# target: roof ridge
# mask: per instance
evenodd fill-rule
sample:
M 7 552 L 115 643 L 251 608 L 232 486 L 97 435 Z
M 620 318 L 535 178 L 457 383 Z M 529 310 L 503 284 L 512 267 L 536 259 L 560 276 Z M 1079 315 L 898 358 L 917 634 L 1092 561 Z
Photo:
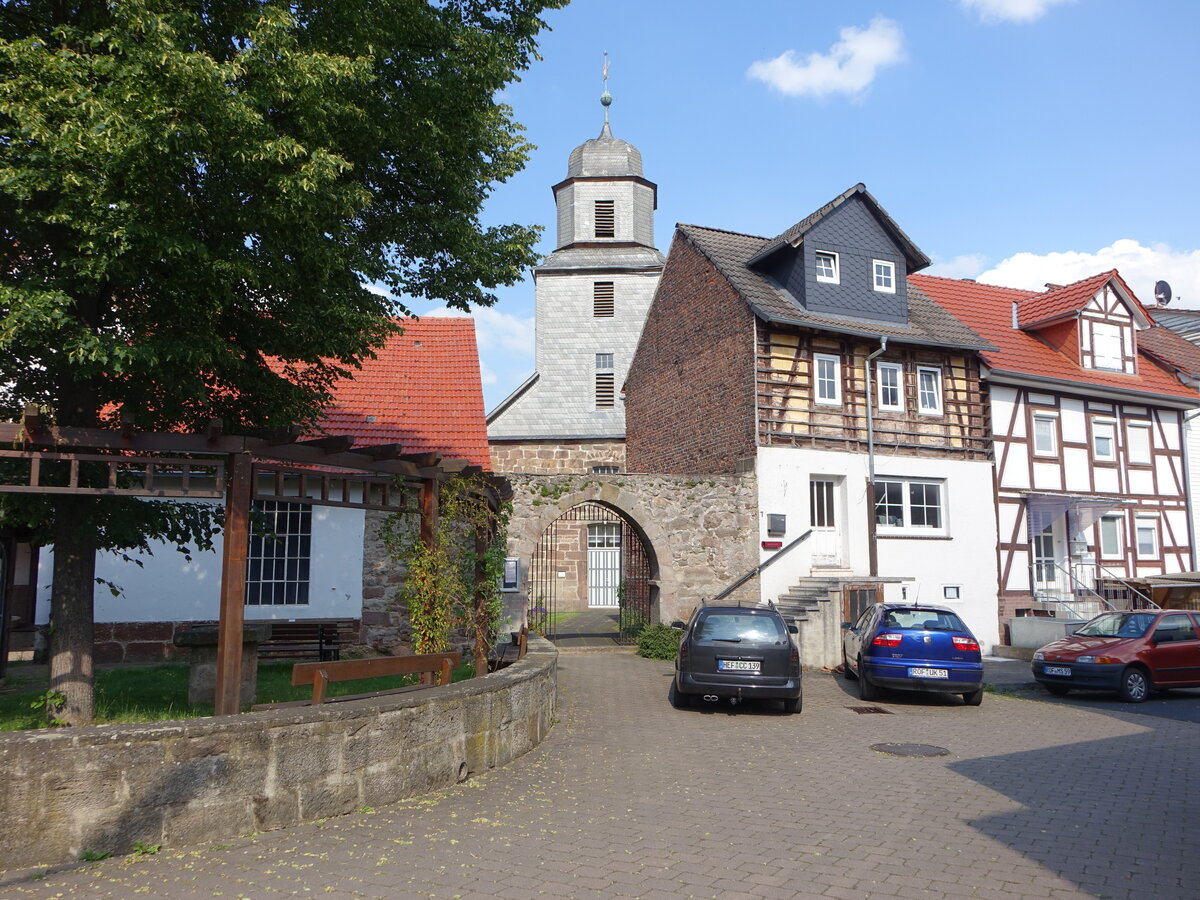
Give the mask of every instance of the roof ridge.
M 1044 291 L 1032 291 L 1028 289 L 1018 288 L 1002 285 L 997 285 L 966 278 L 956 278 L 945 276 L 932 275 L 927 273 L 915 273 L 907 277 L 911 279 L 935 279 L 941 281 L 958 283 L 993 290 L 1003 291 L 1020 294 L 1024 297 L 1031 297 L 1043 295 Z
M 771 238 L 761 235 L 755 235 L 743 232 L 739 232 L 730 230 L 698 225 L 688 223 L 676 222 L 676 228 L 681 229 L 695 229 L 712 232 L 727 234 L 735 236 L 744 237 L 761 240 L 770 240 Z

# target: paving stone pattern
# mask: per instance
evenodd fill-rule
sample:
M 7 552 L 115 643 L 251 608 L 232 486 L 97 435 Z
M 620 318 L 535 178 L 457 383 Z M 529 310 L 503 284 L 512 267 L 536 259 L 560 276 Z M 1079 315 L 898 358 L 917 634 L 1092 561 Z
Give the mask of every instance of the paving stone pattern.
M 503 769 L 430 797 L 305 826 L 197 847 L 103 861 L 30 879 L 27 872 L 0 876 L 0 897 L 274 898 L 287 896 L 484 898 L 579 897 L 1086 898 L 1194 898 L 1200 890 L 1200 824 L 1194 814 L 1200 787 L 1197 725 L 1142 715 L 1119 703 L 1100 710 L 991 693 L 980 708 L 964 708 L 958 699 L 891 694 L 877 704 L 891 714 L 859 715 L 853 686 L 835 675 L 808 673 L 804 714 L 789 717 L 768 706 L 675 711 L 666 702 L 671 666 L 620 652 L 566 652 L 560 657 L 561 720 L 543 745 Z M 910 759 L 871 751 L 877 743 L 928 743 L 949 749 L 948 756 Z

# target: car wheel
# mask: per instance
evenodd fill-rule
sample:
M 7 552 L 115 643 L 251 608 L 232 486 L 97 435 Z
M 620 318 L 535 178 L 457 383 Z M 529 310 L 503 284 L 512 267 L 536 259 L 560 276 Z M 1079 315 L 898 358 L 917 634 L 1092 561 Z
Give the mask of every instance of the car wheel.
M 802 695 L 792 699 L 784 699 L 782 702 L 783 712 L 786 714 L 797 714 L 801 712 L 802 708 Z
M 684 709 L 689 708 L 693 705 L 691 695 L 680 692 L 674 683 L 670 690 L 670 701 L 673 707 L 677 709 Z
M 852 669 L 846 656 L 844 647 L 842 651 L 843 667 L 843 674 L 846 679 L 852 681 L 857 680 L 858 676 Z
M 871 683 L 860 657 L 858 660 L 858 672 L 859 694 L 861 700 L 866 701 L 875 701 L 878 697 L 878 690 L 875 685 Z
M 1054 684 L 1043 684 L 1043 686 L 1051 695 L 1058 696 L 1064 696 L 1068 694 L 1070 688 L 1064 685 Z
M 975 691 L 964 693 L 962 695 L 965 705 L 970 706 L 980 706 L 982 701 L 984 692 L 982 688 Z
M 1145 700 L 1151 689 L 1151 684 L 1149 678 L 1144 670 L 1131 666 L 1126 669 L 1122 674 L 1118 691 L 1119 698 L 1128 703 L 1139 703 Z

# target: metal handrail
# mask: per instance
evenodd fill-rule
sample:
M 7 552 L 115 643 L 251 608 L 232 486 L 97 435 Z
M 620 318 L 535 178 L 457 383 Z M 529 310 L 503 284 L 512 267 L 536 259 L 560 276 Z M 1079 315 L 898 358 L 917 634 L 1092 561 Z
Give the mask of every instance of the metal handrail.
M 1055 560 L 1036 562 L 1030 565 L 1030 575 L 1032 591 L 1035 598 L 1039 597 L 1037 573 L 1037 568 L 1044 568 L 1048 565 L 1067 576 L 1068 582 L 1072 593 L 1089 593 L 1102 604 L 1103 608 L 1110 610 L 1114 608 L 1105 597 L 1090 586 L 1086 585 L 1077 578 L 1072 571 L 1062 566 Z M 1069 604 L 1077 601 L 1065 600 L 1051 597 L 1047 598 L 1043 593 L 1039 602 L 1049 602 L 1066 605 L 1069 610 Z
M 710 604 L 722 599 L 770 566 L 791 550 L 809 537 L 813 529 L 809 529 L 778 551 L 770 558 L 742 576 L 718 594 L 705 602 Z
M 1125 577 L 1112 572 L 1101 564 L 1095 563 L 1097 570 L 1105 576 L 1120 583 L 1129 591 L 1137 596 L 1143 603 L 1147 604 L 1147 608 L 1161 608 L 1154 600 L 1125 580 Z

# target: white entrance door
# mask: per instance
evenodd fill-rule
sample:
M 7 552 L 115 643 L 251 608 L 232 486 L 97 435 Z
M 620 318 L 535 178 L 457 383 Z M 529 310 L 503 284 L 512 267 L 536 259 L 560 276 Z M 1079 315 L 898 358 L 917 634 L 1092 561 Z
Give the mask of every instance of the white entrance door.
M 1065 580 L 1061 569 L 1065 565 L 1062 535 L 1063 529 L 1061 518 L 1040 533 L 1033 536 L 1032 542 L 1033 558 L 1033 576 L 1035 592 L 1056 597 L 1063 592 Z
M 821 477 L 812 477 L 810 481 L 810 520 L 812 548 L 812 562 L 814 566 L 825 567 L 839 567 L 843 565 L 841 532 L 839 523 L 837 480 L 833 478 Z
M 588 608 L 616 608 L 619 604 L 618 591 L 621 574 L 621 525 L 617 523 L 602 523 L 588 525 Z

